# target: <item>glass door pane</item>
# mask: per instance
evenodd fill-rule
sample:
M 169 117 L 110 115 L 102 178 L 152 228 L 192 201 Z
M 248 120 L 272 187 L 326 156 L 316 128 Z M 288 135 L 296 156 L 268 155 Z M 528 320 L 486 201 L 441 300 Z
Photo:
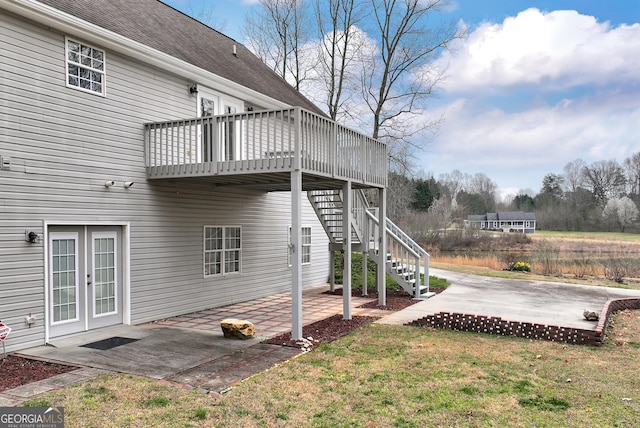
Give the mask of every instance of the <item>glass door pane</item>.
M 111 237 L 95 238 L 93 243 L 94 247 L 93 279 L 94 287 L 94 316 L 106 314 L 110 314 L 116 312 L 116 264 L 115 239 Z
M 77 308 L 78 310 L 77 294 L 78 285 L 77 256 L 77 239 L 73 238 L 67 239 L 54 239 L 51 241 L 52 247 L 52 275 L 51 279 L 52 283 L 52 323 L 58 323 L 78 319 Z

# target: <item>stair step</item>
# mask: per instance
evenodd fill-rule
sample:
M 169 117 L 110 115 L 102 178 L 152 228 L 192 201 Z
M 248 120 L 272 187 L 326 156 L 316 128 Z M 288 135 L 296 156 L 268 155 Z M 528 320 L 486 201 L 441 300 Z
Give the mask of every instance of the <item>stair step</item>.
M 432 297 L 436 295 L 436 293 L 432 292 L 426 292 L 428 293 L 420 294 L 421 295 L 417 298 L 420 299 L 427 299 Z

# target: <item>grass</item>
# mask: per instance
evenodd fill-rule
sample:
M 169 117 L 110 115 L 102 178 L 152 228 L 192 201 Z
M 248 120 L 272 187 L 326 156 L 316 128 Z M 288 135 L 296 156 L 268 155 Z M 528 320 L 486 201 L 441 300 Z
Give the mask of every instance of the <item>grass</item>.
M 591 240 L 607 240 L 636 242 L 640 244 L 640 234 L 613 232 L 601 232 L 555 231 L 551 231 L 537 230 L 535 234 L 531 235 L 532 239 L 541 238 L 567 238 Z
M 553 281 L 634 289 L 640 289 L 640 234 L 567 232 L 542 232 L 531 235 L 533 243 L 489 251 L 461 251 L 457 253 L 436 253 L 432 255 L 430 265 L 434 267 L 458 272 L 505 278 Z M 526 262 L 530 264 L 531 273 L 510 272 L 505 270 L 512 262 Z M 612 274 L 617 272 L 624 282 L 617 282 Z
M 223 396 L 216 398 L 192 392 L 168 383 L 126 375 L 107 375 L 51 393 L 39 399 L 57 406 L 64 406 L 68 426 L 153 426 L 176 427 L 190 426 L 249 427 L 383 427 L 588 426 L 632 427 L 640 416 L 640 350 L 631 343 L 640 343 L 640 312 L 627 311 L 614 318 L 611 337 L 601 349 L 515 338 L 403 326 L 371 325 L 240 383 Z M 160 398 L 165 405 L 146 405 Z

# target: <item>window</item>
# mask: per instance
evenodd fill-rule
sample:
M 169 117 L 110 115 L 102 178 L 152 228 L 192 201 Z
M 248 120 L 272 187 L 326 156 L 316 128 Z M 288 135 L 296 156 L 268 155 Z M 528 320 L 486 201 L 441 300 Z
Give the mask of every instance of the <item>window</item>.
M 105 94 L 105 52 L 84 44 L 66 38 L 66 71 L 67 75 L 66 84 L 69 87 L 73 87 L 85 91 L 101 95 Z
M 311 227 L 301 227 L 301 240 L 302 244 L 301 251 L 302 264 L 311 264 Z M 288 265 L 291 266 L 291 248 L 288 254 Z M 291 242 L 291 227 L 289 227 L 289 242 Z
M 221 275 L 232 273 L 239 273 L 241 269 L 241 228 L 234 226 L 226 226 L 222 227 L 210 226 L 204 226 L 204 276 Z

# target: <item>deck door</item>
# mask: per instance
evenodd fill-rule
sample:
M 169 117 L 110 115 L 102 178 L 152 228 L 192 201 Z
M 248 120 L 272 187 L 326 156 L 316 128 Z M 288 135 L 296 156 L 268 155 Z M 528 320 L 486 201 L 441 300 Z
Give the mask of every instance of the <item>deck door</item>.
M 198 156 L 198 162 L 209 162 L 213 160 L 214 141 L 218 141 L 218 145 L 217 160 L 221 162 L 235 160 L 239 160 L 239 156 L 242 142 L 240 121 L 236 121 L 232 118 L 226 118 L 219 128 L 217 123 L 201 126 L 199 130 L 201 145 Z M 207 117 L 211 116 L 235 114 L 244 111 L 243 104 L 240 100 L 227 97 L 212 91 L 203 88 L 198 90 L 198 107 L 197 111 L 198 117 Z
M 96 328 L 119 324 L 123 323 L 122 284 L 123 284 L 121 271 L 122 261 L 121 227 L 79 227 L 51 227 L 49 234 L 49 315 L 50 337 L 56 337 L 85 331 Z

